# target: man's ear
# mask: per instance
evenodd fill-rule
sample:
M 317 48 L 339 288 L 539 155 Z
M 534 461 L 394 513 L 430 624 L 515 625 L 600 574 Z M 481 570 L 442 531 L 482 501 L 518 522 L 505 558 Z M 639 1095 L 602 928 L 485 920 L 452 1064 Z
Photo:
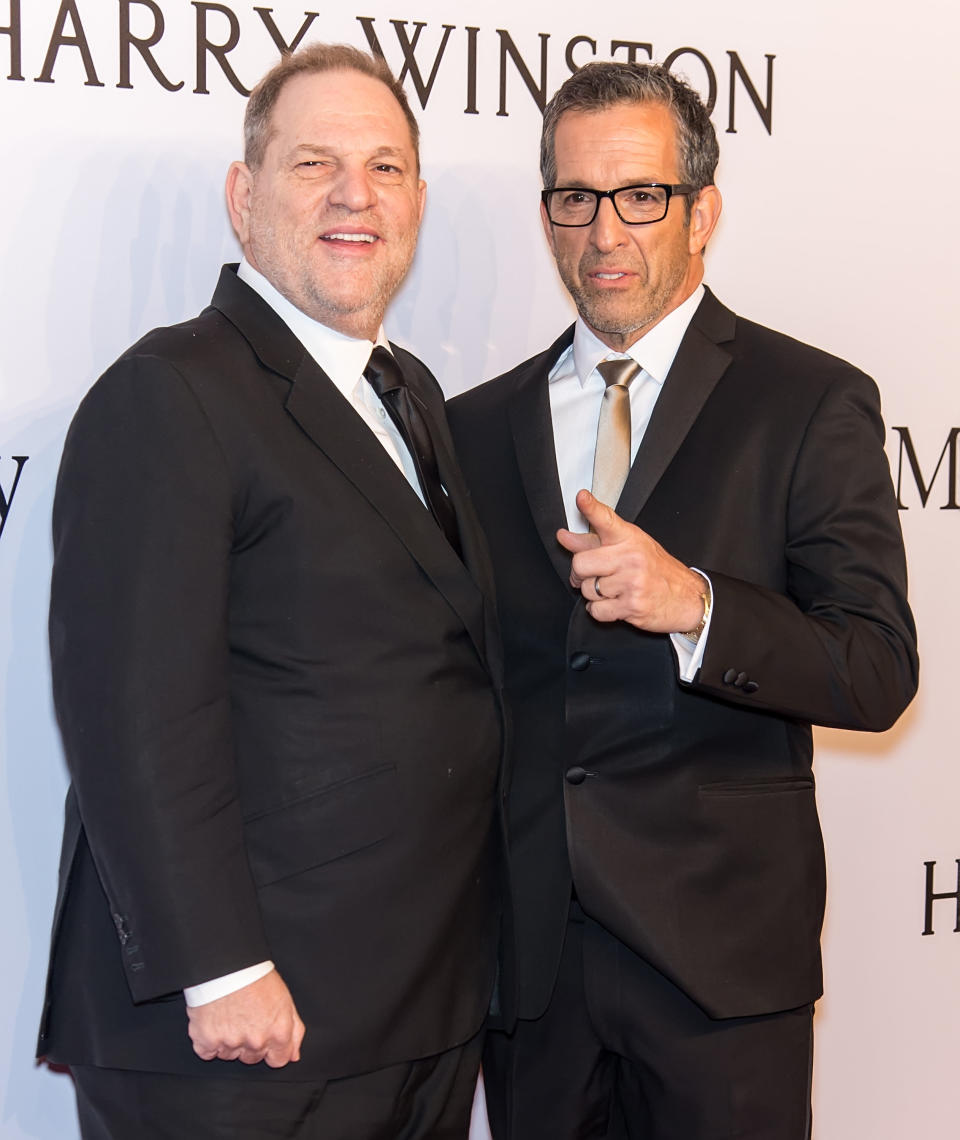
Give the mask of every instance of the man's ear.
M 702 253 L 714 230 L 722 210 L 722 200 L 719 189 L 714 185 L 703 187 L 692 203 L 689 230 L 689 251 L 692 256 Z
M 242 247 L 246 250 L 249 236 L 249 224 L 251 199 L 253 186 L 253 174 L 244 162 L 234 161 L 227 172 L 225 191 L 228 211 L 233 228 Z

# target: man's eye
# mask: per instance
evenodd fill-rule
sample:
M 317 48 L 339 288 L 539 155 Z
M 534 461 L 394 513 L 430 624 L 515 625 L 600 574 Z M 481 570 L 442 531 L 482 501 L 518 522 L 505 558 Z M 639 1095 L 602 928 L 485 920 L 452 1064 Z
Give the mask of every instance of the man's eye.
M 589 193 L 581 191 L 572 191 L 566 193 L 563 197 L 562 204 L 566 206 L 576 206 L 585 204 L 592 201 L 592 197 Z

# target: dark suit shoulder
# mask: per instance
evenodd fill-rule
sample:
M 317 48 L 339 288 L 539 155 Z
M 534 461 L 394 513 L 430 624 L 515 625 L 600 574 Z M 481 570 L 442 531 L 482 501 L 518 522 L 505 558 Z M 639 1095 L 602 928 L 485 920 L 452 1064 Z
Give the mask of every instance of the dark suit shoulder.
M 180 325 L 154 329 L 147 333 L 122 353 L 101 375 L 92 385 L 80 403 L 75 421 L 110 413 L 113 409 L 128 416 L 127 402 L 145 398 L 149 390 L 185 389 L 183 364 L 189 356 L 184 347 L 190 343 L 201 343 L 204 338 L 189 330 L 194 321 Z
M 245 340 L 230 321 L 214 307 L 208 307 L 195 317 L 174 325 L 155 328 L 144 335 L 118 358 L 118 364 L 151 358 L 167 363 L 180 372 L 187 372 L 194 368 L 215 364 L 221 372 L 224 353 L 230 354 L 249 349 Z
M 477 416 L 487 416 L 501 414 L 505 409 L 512 393 L 516 389 L 515 370 L 485 382 L 449 400 L 446 405 L 448 419 L 452 427 L 466 419 L 473 419 Z
M 183 323 L 152 329 L 126 350 L 95 383 L 84 402 L 107 410 L 135 399 L 148 407 L 155 398 L 172 399 L 176 389 L 183 393 L 178 399 L 193 402 L 213 425 L 233 424 L 242 434 L 244 417 L 259 422 L 269 409 L 280 409 L 290 389 L 290 376 L 294 375 L 305 350 L 292 335 L 277 343 L 277 355 L 283 357 L 284 372 L 263 364 L 256 347 L 239 327 L 218 309 L 211 306 Z M 165 389 L 171 394 L 159 396 Z
M 126 454 L 131 462 L 143 462 L 148 447 L 169 453 L 189 454 L 195 470 L 204 465 L 237 472 L 232 458 L 251 438 L 251 424 L 261 425 L 281 411 L 289 381 L 260 367 L 254 350 L 241 333 L 218 311 L 209 307 L 196 317 L 176 325 L 157 328 L 144 335 L 107 368 L 82 399 L 71 424 L 64 453 L 64 465 L 93 462 L 97 450 L 107 440 L 119 463 L 119 454 Z
M 736 316 L 735 339 L 725 345 L 736 363 L 744 367 L 768 374 L 782 384 L 799 385 L 808 390 L 821 391 L 838 382 L 846 382 L 858 387 L 865 385 L 875 389 L 874 381 L 859 368 L 838 356 L 740 316 Z
M 470 416 L 495 414 L 504 407 L 518 388 L 527 383 L 534 383 L 544 379 L 564 350 L 573 342 L 573 326 L 569 326 L 551 346 L 529 358 L 508 371 L 448 401 L 448 412 L 452 421 L 466 415 Z

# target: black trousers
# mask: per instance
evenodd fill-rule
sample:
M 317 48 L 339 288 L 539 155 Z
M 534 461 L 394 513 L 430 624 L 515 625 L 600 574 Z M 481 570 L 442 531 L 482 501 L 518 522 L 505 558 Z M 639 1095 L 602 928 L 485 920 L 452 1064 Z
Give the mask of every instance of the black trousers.
M 82 1140 L 467 1140 L 480 1056 L 482 1039 L 478 1036 L 463 1046 L 432 1057 L 357 1076 L 321 1082 L 229 1078 L 221 1079 L 73 1066 Z
M 512 1035 L 488 1033 L 483 1065 L 489 1117 L 494 1140 L 809 1140 L 811 1133 L 812 1006 L 762 1017 L 713 1021 L 683 993 L 573 904 L 557 984 L 546 1014 L 536 1021 L 520 1022 Z

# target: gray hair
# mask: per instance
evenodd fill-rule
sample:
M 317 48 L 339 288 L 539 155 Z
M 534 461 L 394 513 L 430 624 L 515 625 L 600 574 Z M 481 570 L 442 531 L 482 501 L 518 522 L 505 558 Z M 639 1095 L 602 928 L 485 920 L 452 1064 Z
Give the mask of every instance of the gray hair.
M 244 162 L 254 171 L 260 167 L 273 132 L 271 120 L 274 107 L 285 84 L 296 75 L 322 73 L 330 71 L 352 71 L 382 81 L 395 97 L 407 121 L 419 169 L 419 128 L 403 89 L 382 57 L 368 54 L 350 45 L 316 43 L 292 53 L 287 53 L 260 81 L 253 90 L 247 103 L 244 120 Z
M 704 104 L 695 90 L 661 65 L 610 61 L 587 64 L 568 78 L 551 99 L 544 111 L 541 139 L 540 164 L 544 187 L 550 189 L 556 185 L 555 132 L 561 116 L 568 112 L 590 112 L 601 111 L 620 104 L 661 104 L 670 110 L 676 123 L 681 180 L 695 186 L 696 192 L 713 183 L 719 152 L 716 134 Z M 688 217 L 691 202 L 687 197 Z

